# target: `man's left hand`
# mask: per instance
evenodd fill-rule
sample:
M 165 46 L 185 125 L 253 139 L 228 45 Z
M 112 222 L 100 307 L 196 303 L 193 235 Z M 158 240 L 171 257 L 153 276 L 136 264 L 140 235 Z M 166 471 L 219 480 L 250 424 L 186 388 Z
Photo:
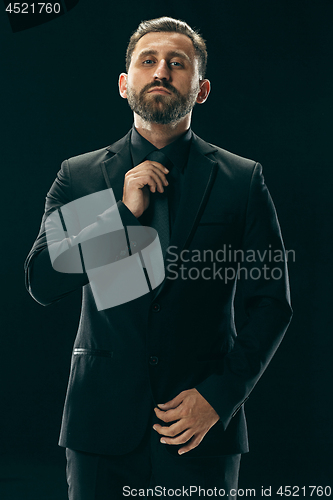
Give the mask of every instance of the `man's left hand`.
M 159 440 L 165 444 L 177 445 L 187 443 L 186 445 L 178 450 L 179 455 L 185 453 L 198 446 L 206 434 L 215 423 L 219 420 L 219 416 L 213 408 L 203 396 L 196 390 L 196 389 L 184 390 L 172 400 L 164 404 L 160 404 L 154 410 L 157 417 L 165 423 L 174 422 L 170 427 L 156 424 L 152 427 L 163 437 Z

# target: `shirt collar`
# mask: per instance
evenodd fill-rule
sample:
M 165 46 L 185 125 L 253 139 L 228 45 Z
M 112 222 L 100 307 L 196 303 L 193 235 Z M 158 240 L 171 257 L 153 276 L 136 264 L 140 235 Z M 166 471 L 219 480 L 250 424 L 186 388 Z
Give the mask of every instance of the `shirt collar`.
M 187 163 L 192 136 L 191 127 L 187 131 L 174 141 L 160 150 L 165 153 L 167 157 L 171 160 L 173 164 L 178 170 L 183 171 Z M 131 137 L 131 150 L 134 167 L 135 166 L 143 162 L 147 155 L 156 149 L 156 147 L 143 137 L 141 136 L 133 125 Z

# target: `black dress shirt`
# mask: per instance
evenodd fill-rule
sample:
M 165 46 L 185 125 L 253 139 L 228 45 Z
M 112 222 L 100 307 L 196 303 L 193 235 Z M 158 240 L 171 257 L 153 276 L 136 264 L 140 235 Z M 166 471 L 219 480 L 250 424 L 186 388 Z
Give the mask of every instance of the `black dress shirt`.
M 164 153 L 173 164 L 169 172 L 166 176 L 169 184 L 166 188 L 168 194 L 170 221 L 170 226 L 171 232 L 175 221 L 181 195 L 184 178 L 184 175 L 188 160 L 190 147 L 192 136 L 192 132 L 189 128 L 186 132 L 170 144 L 159 150 Z M 134 167 L 143 162 L 149 154 L 158 149 L 138 133 L 133 125 L 131 137 L 131 154 Z M 142 225 L 147 225 L 148 212 L 146 211 L 138 219 Z M 150 192 L 150 197 L 155 195 Z

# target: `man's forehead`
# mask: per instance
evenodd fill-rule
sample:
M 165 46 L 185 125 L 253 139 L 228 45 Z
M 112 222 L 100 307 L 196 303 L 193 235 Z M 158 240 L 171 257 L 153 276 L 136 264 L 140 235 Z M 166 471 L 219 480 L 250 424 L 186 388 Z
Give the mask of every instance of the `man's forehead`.
M 191 60 L 193 60 L 195 56 L 195 50 L 191 39 L 187 36 L 183 34 L 174 32 L 150 32 L 141 37 L 137 43 L 133 53 L 134 56 L 138 56 L 143 52 L 152 51 L 156 54 L 163 53 L 177 53 L 182 54 Z

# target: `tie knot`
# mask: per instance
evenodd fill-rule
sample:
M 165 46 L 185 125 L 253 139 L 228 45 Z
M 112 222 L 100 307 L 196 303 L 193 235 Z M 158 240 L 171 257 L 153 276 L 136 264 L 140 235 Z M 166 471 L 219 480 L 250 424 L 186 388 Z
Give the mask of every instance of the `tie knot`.
M 162 151 L 156 150 L 147 155 L 146 159 L 153 161 L 155 161 L 161 163 L 162 165 L 170 170 L 171 166 L 172 168 L 172 162 Z

